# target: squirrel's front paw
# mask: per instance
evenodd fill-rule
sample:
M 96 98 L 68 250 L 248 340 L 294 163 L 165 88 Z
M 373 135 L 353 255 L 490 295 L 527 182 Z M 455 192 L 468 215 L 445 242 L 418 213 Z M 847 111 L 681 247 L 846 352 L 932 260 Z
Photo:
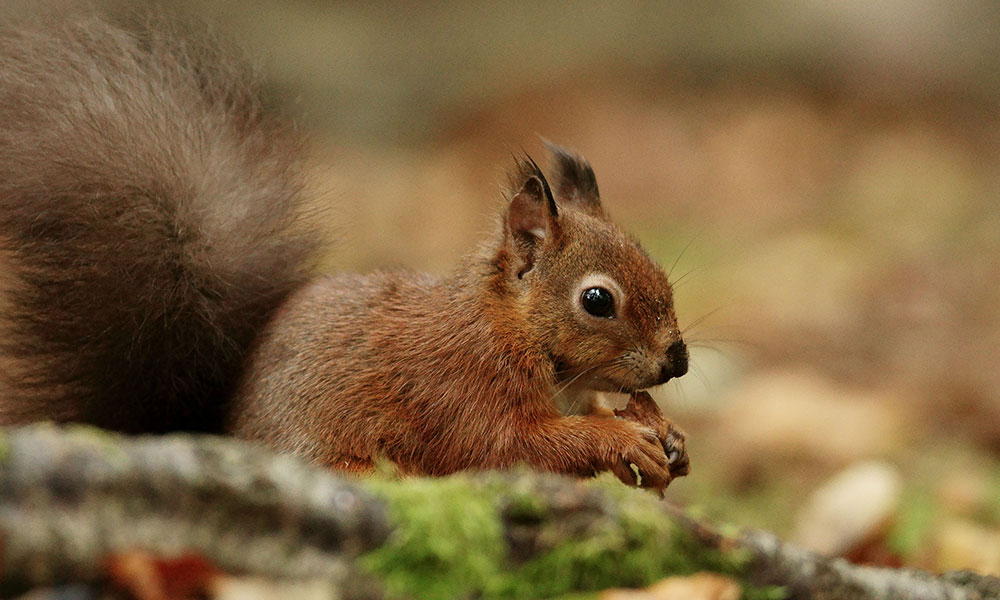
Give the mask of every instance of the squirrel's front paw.
M 664 418 L 655 402 L 647 392 L 637 392 L 632 395 L 627 406 L 623 409 L 618 409 L 614 411 L 615 416 L 644 425 L 654 430 L 668 459 L 671 478 L 686 476 L 690 469 L 690 463 L 685 445 L 685 434 L 671 422 Z
M 663 490 L 672 478 L 670 465 L 662 443 L 655 430 L 633 421 L 621 420 L 616 422 L 621 426 L 619 434 L 611 444 L 606 459 L 606 467 L 623 482 L 629 485 L 659 490 Z

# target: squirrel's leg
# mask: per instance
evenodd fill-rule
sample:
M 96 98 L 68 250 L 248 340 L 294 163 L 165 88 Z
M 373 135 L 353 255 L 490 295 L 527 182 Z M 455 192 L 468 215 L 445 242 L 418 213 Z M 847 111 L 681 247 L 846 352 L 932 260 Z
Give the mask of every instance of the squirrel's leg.
M 638 423 L 624 419 L 590 416 L 547 417 L 534 422 L 521 433 L 518 455 L 520 459 L 541 469 L 575 475 L 590 475 L 609 470 L 626 484 L 659 489 L 664 489 L 672 478 L 667 457 L 655 430 Z M 635 465 L 641 478 L 639 482 L 631 465 Z

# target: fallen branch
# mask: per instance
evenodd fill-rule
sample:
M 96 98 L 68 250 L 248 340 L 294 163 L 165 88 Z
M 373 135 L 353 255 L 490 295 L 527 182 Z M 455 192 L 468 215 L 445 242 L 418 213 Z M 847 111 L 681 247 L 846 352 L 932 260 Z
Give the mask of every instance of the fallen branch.
M 642 586 L 664 577 L 704 570 L 727 573 L 752 586 L 781 586 L 793 598 L 860 600 L 891 598 L 970 600 L 1000 598 L 1000 579 L 967 573 L 935 575 L 915 570 L 864 567 L 806 552 L 758 530 L 730 537 L 641 491 L 628 489 L 614 481 L 583 481 L 536 473 L 481 474 L 439 479 L 347 481 L 294 460 L 231 439 L 181 435 L 129 438 L 82 427 L 37 426 L 5 431 L 0 442 L 0 592 L 7 596 L 34 587 L 74 583 L 97 584 L 108 579 L 108 557 L 119 557 L 116 568 L 132 565 L 144 573 L 187 565 L 207 577 L 213 573 L 245 574 L 279 580 L 323 582 L 319 588 L 348 599 L 383 596 L 516 598 L 554 596 L 568 592 Z
M 742 548 L 748 550 L 753 558 L 747 573 L 750 580 L 761 585 L 778 585 L 784 588 L 789 599 L 834 600 L 882 600 L 895 599 L 918 600 L 986 600 L 1000 598 L 1000 579 L 965 571 L 935 575 L 922 570 L 905 568 L 900 569 L 880 568 L 853 564 L 841 558 L 824 557 L 782 541 L 772 533 L 753 529 L 746 529 L 736 538 L 724 536 L 707 525 L 691 518 L 675 507 L 669 509 L 674 519 L 707 546 L 723 549 Z
M 355 575 L 351 559 L 381 544 L 389 530 L 382 503 L 352 484 L 337 479 L 295 460 L 228 439 L 179 435 L 131 439 L 88 427 L 59 428 L 41 425 L 6 431 L 0 443 L 0 539 L 3 549 L 0 591 L 9 594 L 34 586 L 101 580 L 106 556 L 141 548 L 165 556 L 196 552 L 209 558 L 222 569 L 268 576 L 304 578 L 323 577 L 335 582 L 351 580 Z

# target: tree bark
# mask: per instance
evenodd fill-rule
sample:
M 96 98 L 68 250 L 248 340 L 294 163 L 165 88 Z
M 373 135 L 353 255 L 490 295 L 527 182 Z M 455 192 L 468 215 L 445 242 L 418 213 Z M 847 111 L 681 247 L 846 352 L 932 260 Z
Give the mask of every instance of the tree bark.
M 342 597 L 363 599 L 381 594 L 354 559 L 385 544 L 395 526 L 383 502 L 365 490 L 365 482 L 340 478 L 300 462 L 232 439 L 183 435 L 129 438 L 86 427 L 34 426 L 4 431 L 0 440 L 0 593 L 7 596 L 35 587 L 74 583 L 94 584 L 104 579 L 107 556 L 138 549 L 166 557 L 195 552 L 226 572 L 296 580 L 323 580 Z M 902 598 L 921 600 L 976 600 L 1000 597 L 1000 579 L 964 572 L 935 575 L 917 570 L 864 567 L 806 552 L 762 531 L 749 530 L 730 538 L 665 503 L 652 507 L 693 541 L 692 547 L 727 552 L 742 549 L 753 557 L 742 576 L 756 585 L 782 585 L 792 598 L 855 600 Z M 495 495 L 507 550 L 502 569 L 514 569 L 553 547 L 551 531 L 565 531 L 569 537 L 587 536 L 599 520 L 621 518 L 621 503 L 657 502 L 651 495 L 609 496 L 609 488 L 553 475 L 522 473 L 469 476 L 468 485 Z M 526 488 L 545 509 L 543 518 L 512 509 L 514 488 L 522 505 Z M 408 486 L 406 480 L 383 484 Z

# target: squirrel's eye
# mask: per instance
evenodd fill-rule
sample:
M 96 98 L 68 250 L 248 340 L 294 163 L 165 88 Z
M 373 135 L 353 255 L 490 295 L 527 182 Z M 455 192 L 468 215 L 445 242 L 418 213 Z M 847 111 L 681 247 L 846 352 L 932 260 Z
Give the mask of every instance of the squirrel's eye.
M 590 314 L 597 317 L 609 318 L 614 316 L 614 299 L 612 293 L 606 289 L 601 287 L 593 287 L 585 290 L 581 296 L 581 303 L 584 309 Z

